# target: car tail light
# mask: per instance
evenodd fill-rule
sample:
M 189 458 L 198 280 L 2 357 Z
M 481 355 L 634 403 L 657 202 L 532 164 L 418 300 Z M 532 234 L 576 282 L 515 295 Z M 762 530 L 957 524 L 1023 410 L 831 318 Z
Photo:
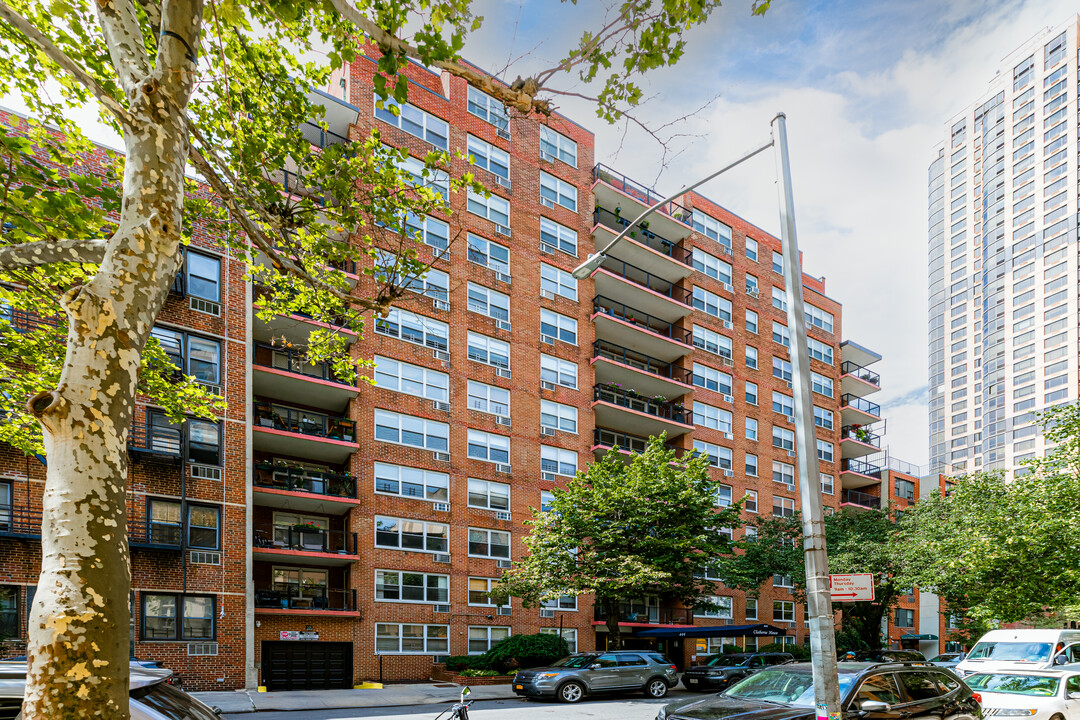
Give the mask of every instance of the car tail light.
M 981 694 L 976 692 L 973 692 L 972 697 L 977 703 L 981 705 L 983 701 Z
M 676 670 L 677 672 L 677 666 L 676 666 L 673 664 L 669 666 L 672 670 Z

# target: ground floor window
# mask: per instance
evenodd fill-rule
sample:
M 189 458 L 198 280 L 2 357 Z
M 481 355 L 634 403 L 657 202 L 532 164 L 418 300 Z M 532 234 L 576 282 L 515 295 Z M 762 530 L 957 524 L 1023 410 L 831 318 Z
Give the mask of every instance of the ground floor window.
M 396 654 L 434 654 L 445 655 L 449 654 L 449 626 L 443 625 L 376 623 L 376 649 L 377 653 Z
M 15 586 L 0 586 L 0 637 L 9 638 L 16 638 L 20 637 L 19 628 L 19 615 L 18 610 L 19 588 Z
M 511 632 L 509 627 L 501 626 L 470 626 L 468 629 L 469 647 L 469 654 L 481 654 L 485 652 L 495 645 L 509 637 Z
M 561 635 L 567 643 L 570 654 L 577 652 L 577 629 L 543 628 L 539 629 L 540 634 Z
M 173 594 L 157 594 L 143 593 L 142 598 L 142 631 L 141 635 L 143 640 L 213 640 L 215 631 L 215 598 L 208 596 L 189 596 Z

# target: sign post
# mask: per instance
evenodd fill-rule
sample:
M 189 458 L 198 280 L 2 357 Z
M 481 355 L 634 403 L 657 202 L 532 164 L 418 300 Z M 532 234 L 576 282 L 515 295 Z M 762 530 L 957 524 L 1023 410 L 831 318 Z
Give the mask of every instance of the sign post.
M 858 574 L 830 574 L 830 592 L 832 601 L 839 602 L 873 601 L 875 597 L 874 578 L 873 574 L 866 573 Z

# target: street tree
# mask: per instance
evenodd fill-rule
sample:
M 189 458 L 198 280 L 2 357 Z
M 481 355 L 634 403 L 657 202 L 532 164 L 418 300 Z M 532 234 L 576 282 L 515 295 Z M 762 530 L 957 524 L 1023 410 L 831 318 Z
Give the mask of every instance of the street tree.
M 623 644 L 619 624 L 621 603 L 652 595 L 690 607 L 703 604 L 715 593 L 715 583 L 705 578 L 704 570 L 732 552 L 733 544 L 724 530 L 740 526 L 740 503 L 717 508 L 717 485 L 710 479 L 706 455 L 678 460 L 675 451 L 665 445 L 664 437 L 652 437 L 644 451 L 626 458 L 616 450 L 611 450 L 562 488 L 554 488 L 551 505 L 546 511 L 534 510 L 530 533 L 524 540 L 528 552 L 503 577 L 492 595 L 501 602 L 510 597 L 520 597 L 527 607 L 564 595 L 593 594 L 595 603 L 605 614 L 610 648 L 617 649 Z
M 585 31 L 559 63 L 508 84 L 496 83 L 459 59 L 466 37 L 480 25 L 467 0 L 431 0 L 256 3 L 239 0 L 54 0 L 0 0 L 0 93 L 20 93 L 30 113 L 26 121 L 0 129 L 1 300 L 10 309 L 0 321 L 4 424 L 0 439 L 49 460 L 43 504 L 41 576 L 30 619 L 25 718 L 127 717 L 129 564 L 124 500 L 127 472 L 126 441 L 139 394 L 165 406 L 174 420 L 186 412 L 209 415 L 222 404 L 190 380 L 175 381 L 168 358 L 150 334 L 182 259 L 181 248 L 195 228 L 212 229 L 226 251 L 249 262 L 263 315 L 300 310 L 330 326 L 313 334 L 305 351 L 312 360 L 329 359 L 346 378 L 356 369 L 343 347 L 340 328 L 359 329 L 404 292 L 402 280 L 425 270 L 403 217 L 442 206 L 437 194 L 398 170 L 401 154 L 382 146 L 377 133 L 316 151 L 301 132 L 305 121 L 322 122 L 308 92 L 369 48 L 378 63 L 378 104 L 399 113 L 410 88 L 403 69 L 410 60 L 448 72 L 494 96 L 512 112 L 541 118 L 552 112 L 563 82 L 581 82 L 605 121 L 633 119 L 642 73 L 677 62 L 685 47 L 687 31 L 707 21 L 720 2 L 626 0 L 610 8 L 598 29 Z M 72 117 L 75 109 L 90 107 L 123 138 L 123 151 L 102 168 L 87 161 L 91 146 Z M 368 276 L 367 294 L 355 293 L 337 266 L 358 260 Z M 451 164 L 450 153 L 432 153 L 426 158 L 425 181 Z M 282 168 L 290 168 L 302 191 L 282 196 Z M 451 178 L 454 190 L 475 186 L 470 173 Z M 755 0 L 753 12 L 765 12 L 768 0 Z

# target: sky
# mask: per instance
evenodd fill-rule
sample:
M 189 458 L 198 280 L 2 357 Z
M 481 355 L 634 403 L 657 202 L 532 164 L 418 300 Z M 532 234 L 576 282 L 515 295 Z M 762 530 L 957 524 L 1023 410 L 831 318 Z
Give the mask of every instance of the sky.
M 842 337 L 882 354 L 883 360 L 871 368 L 882 376 L 882 391 L 869 398 L 882 404 L 887 424 L 883 442 L 892 456 L 921 466 L 928 461 L 926 326 L 927 171 L 948 119 L 979 99 L 1007 54 L 1043 29 L 1073 18 L 1079 6 L 1062 0 L 965 0 L 961 2 L 858 0 L 775 1 L 763 18 L 750 15 L 750 0 L 730 0 L 689 37 L 685 55 L 676 66 L 652 73 L 644 83 L 649 100 L 638 115 L 656 126 L 699 109 L 710 98 L 715 101 L 684 124 L 685 137 L 668 144 L 676 155 L 663 166 L 664 148 L 642 133 L 627 135 L 599 120 L 587 103 L 570 98 L 557 101 L 561 111 L 596 134 L 596 159 L 667 193 L 696 181 L 768 138 L 770 119 L 781 110 L 787 117 L 798 239 L 807 274 L 825 277 L 827 294 L 843 304 Z M 485 17 L 484 26 L 466 41 L 465 57 L 510 79 L 554 65 L 585 28 L 599 27 L 611 2 L 580 0 L 576 6 L 552 0 L 481 0 L 473 9 Z M 774 159 L 768 152 L 702 187 L 701 193 L 775 236 L 780 233 Z M 588 92 L 574 77 L 562 77 L 557 88 Z

